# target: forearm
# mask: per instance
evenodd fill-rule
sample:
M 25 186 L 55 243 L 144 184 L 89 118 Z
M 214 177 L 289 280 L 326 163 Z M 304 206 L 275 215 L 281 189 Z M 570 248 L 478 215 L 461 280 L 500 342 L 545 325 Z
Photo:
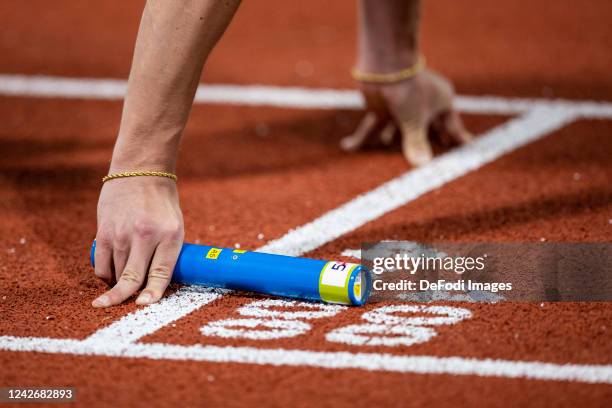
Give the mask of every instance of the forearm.
M 141 169 L 152 170 L 174 171 L 180 138 L 188 117 L 205 60 L 231 20 L 241 0 L 198 0 L 182 1 L 148 0 L 144 10 L 136 43 L 119 132 L 111 164 L 111 171 L 137 170 Z
M 358 40 L 358 54 L 357 67 L 361 70 L 367 72 L 386 72 L 397 71 L 413 65 L 418 57 L 418 33 L 420 14 L 420 0 L 358 0 L 359 15 Z

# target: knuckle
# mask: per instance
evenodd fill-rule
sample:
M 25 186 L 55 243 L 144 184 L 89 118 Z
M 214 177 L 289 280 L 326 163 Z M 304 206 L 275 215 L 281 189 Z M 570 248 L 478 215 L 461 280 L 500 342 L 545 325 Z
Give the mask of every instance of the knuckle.
M 158 229 L 156 223 L 148 219 L 137 219 L 134 223 L 134 231 L 137 236 L 144 239 L 149 239 L 156 235 Z
M 116 232 L 114 239 L 114 243 L 113 245 L 115 250 L 120 251 L 127 251 L 127 249 L 129 245 L 130 240 L 129 235 L 126 231 L 122 230 Z
M 133 269 L 128 267 L 126 267 L 123 271 L 119 279 L 119 281 L 126 283 L 135 284 L 141 284 L 143 280 L 143 278 L 141 274 Z
M 121 227 L 117 227 L 115 228 L 115 232 L 113 235 L 113 240 L 115 243 L 115 245 L 121 244 L 128 243 L 130 239 L 130 235 L 129 228 L 125 228 L 127 227 L 125 226 Z
M 169 239 L 173 241 L 182 241 L 184 237 L 184 230 L 181 225 L 172 225 L 174 226 L 169 226 L 165 231 L 165 236 Z
M 96 235 L 96 245 L 98 248 L 101 247 L 112 247 L 112 236 L 105 230 L 99 230 Z
M 170 279 L 172 275 L 172 271 L 170 267 L 166 264 L 159 264 L 152 267 L 149 272 L 149 279 L 166 281 Z

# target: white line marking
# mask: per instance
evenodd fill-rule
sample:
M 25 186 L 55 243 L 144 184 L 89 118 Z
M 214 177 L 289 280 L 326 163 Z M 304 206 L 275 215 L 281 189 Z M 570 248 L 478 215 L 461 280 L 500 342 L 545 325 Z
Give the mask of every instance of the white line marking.
M 341 256 L 354 258 L 359 259 L 361 259 L 361 249 L 352 249 L 348 248 L 341 252 Z
M 222 104 L 232 104 L 258 106 L 270 106 L 286 108 L 313 109 L 339 109 L 358 110 L 363 108 L 364 104 L 361 94 L 353 90 L 315 89 L 292 87 L 284 87 L 253 85 L 199 85 L 195 98 L 195 103 Z
M 357 90 L 344 90 L 253 85 L 226 85 L 222 84 L 212 85 L 207 84 L 198 86 L 195 99 L 195 103 L 220 104 L 231 104 L 257 106 L 272 106 L 284 108 L 315 109 L 343 109 L 358 110 L 363 108 L 363 99 Z M 65 98 L 119 100 L 123 99 L 127 88 L 127 81 L 118 79 L 74 78 L 47 76 L 34 76 L 5 74 L 0 76 L 0 95 L 51 98 Z M 520 114 L 539 107 L 559 107 L 572 110 L 582 117 L 608 119 L 612 118 L 612 103 L 591 101 L 551 100 L 520 98 L 507 98 L 488 96 L 459 96 L 456 100 L 457 107 L 464 112 L 473 113 L 504 114 Z
M 281 366 L 304 366 L 335 369 L 359 369 L 371 371 L 430 374 L 473 375 L 487 377 L 522 378 L 553 381 L 574 381 L 578 382 L 612 384 L 612 365 L 555 364 L 551 363 L 489 359 L 477 359 L 456 357 L 410 356 L 370 353 L 328 352 L 280 349 L 265 349 L 244 347 L 190 346 L 159 344 L 131 344 L 127 347 L 120 343 L 90 343 L 80 340 L 0 336 L 0 349 L 7 350 L 96 356 L 143 358 L 158 360 L 184 360 L 226 363 L 242 363 Z
M 196 310 L 202 306 L 220 298 L 225 291 L 192 286 L 182 288 L 174 294 L 155 304 L 150 305 L 127 315 L 106 327 L 95 332 L 84 341 L 92 345 L 114 343 L 127 344 L 135 342 L 144 336 L 148 335 Z
M 294 256 L 298 256 L 313 250 L 384 215 L 429 192 L 482 166 L 571 122 L 576 118 L 571 110 L 558 107 L 554 108 L 538 107 L 489 131 L 470 144 L 454 150 L 435 159 L 425 166 L 409 171 L 354 199 L 328 212 L 311 222 L 291 231 L 282 237 L 266 244 L 258 251 Z
M 597 119 L 612 119 L 612 103 L 608 102 L 588 101 L 576 101 L 561 99 L 554 99 L 550 100 L 531 98 L 509 98 L 493 96 L 468 96 L 458 95 L 455 100 L 458 109 L 466 113 L 472 113 L 499 114 L 503 115 L 524 113 L 536 108 L 558 108 L 571 110 L 578 117 L 590 118 Z
M 386 254 L 393 256 L 397 251 L 401 251 L 409 256 L 420 256 L 424 251 L 426 252 L 430 251 L 423 244 L 413 241 L 381 240 L 380 244 L 385 246 L 385 249 L 381 255 Z M 342 256 L 351 257 L 358 259 L 362 259 L 361 253 L 361 249 L 354 249 L 346 248 L 341 254 Z M 442 257 L 447 255 L 438 251 L 433 254 L 438 257 Z M 400 244 L 396 248 L 388 246 L 393 243 Z M 378 246 L 375 250 L 379 251 Z

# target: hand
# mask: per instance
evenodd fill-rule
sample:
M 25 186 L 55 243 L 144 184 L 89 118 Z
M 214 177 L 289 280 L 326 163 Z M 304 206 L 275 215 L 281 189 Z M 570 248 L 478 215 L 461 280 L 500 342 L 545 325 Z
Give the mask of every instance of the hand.
M 131 177 L 111 180 L 103 185 L 98 204 L 98 229 L 96 237 L 95 266 L 95 275 L 114 287 L 92 302 L 93 307 L 107 307 L 122 303 L 140 289 L 147 278 L 146 286 L 137 299 L 136 304 L 149 304 L 157 302 L 163 295 L 170 281 L 184 238 L 183 220 L 175 180 L 159 177 Z
M 363 83 L 362 90 L 366 103 L 366 114 L 353 134 L 342 139 L 341 146 L 344 150 L 355 151 L 371 139 L 377 137 L 385 145 L 390 145 L 397 131 L 401 133 L 403 154 L 410 164 L 418 167 L 432 160 L 433 154 L 428 137 L 429 128 L 439 135 L 445 144 L 464 144 L 471 140 L 472 136 L 465 128 L 459 115 L 451 104 L 454 94 L 452 86 L 446 78 L 429 70 L 423 70 L 414 78 L 391 84 L 377 84 Z

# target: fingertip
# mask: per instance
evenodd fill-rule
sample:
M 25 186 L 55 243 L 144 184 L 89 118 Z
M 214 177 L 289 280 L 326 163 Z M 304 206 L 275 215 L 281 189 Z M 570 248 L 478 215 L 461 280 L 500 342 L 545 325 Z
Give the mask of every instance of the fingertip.
M 355 136 L 352 134 L 342 138 L 340 141 L 340 147 L 343 151 L 347 151 L 348 152 L 353 151 L 357 149 L 358 145 L 355 141 Z
M 379 136 L 381 141 L 384 146 L 390 146 L 393 142 L 397 128 L 397 126 L 391 120 L 384 128 L 381 132 Z
M 470 132 L 468 131 L 464 131 L 460 137 L 463 144 L 471 143 L 474 139 L 474 135 Z
M 155 295 L 151 292 L 147 290 L 145 290 L 141 292 L 141 293 L 138 297 L 135 302 L 138 305 L 147 305 L 155 303 L 159 301 L 160 297 Z
M 105 308 L 111 306 L 111 301 L 108 295 L 105 294 L 97 298 L 92 301 L 92 306 L 95 308 Z
M 446 118 L 445 125 L 445 130 L 456 143 L 461 144 L 465 144 L 471 142 L 473 139 L 473 135 L 466 129 L 464 124 L 458 112 L 453 110 Z
M 356 151 L 364 145 L 372 133 L 381 125 L 379 117 L 373 112 L 367 112 L 360 122 L 356 130 L 350 135 L 343 138 L 340 143 L 341 148 L 346 151 Z

